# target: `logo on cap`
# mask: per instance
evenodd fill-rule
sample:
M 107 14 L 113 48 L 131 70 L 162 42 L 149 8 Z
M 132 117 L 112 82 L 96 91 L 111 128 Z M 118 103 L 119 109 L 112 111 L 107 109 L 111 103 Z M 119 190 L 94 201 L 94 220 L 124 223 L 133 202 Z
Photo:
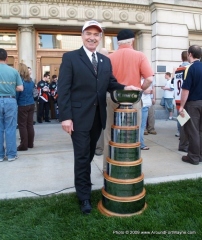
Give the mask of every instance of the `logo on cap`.
M 97 27 L 100 31 L 101 32 L 102 32 L 102 28 L 100 24 L 96 21 L 95 20 L 91 20 L 91 21 L 86 22 L 83 27 L 82 29 L 82 33 L 86 28 L 93 26 Z

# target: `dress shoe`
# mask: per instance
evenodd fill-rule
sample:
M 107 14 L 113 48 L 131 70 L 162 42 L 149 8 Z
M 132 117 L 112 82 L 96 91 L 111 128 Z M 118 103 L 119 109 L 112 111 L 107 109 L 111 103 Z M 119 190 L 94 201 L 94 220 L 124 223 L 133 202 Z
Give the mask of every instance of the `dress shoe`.
M 148 132 L 146 131 L 144 131 L 144 135 L 148 135 Z
M 25 148 L 27 149 L 20 147 L 22 146 L 18 146 L 17 149 L 17 151 L 27 151 L 29 149 Z
M 184 149 L 178 149 L 178 151 L 184 152 L 188 152 L 188 150 Z
M 37 121 L 38 123 L 42 123 L 42 121 Z
M 49 120 L 45 120 L 45 122 L 52 122 Z
M 147 132 L 150 134 L 156 135 L 158 133 L 154 130 L 150 131 Z
M 198 165 L 199 163 L 200 162 L 195 162 L 187 156 L 182 156 L 182 161 L 188 163 L 195 165 Z
M 81 211 L 85 214 L 90 214 L 91 210 L 92 210 L 92 206 L 91 205 L 90 200 L 86 199 L 88 200 L 85 200 L 81 201 Z

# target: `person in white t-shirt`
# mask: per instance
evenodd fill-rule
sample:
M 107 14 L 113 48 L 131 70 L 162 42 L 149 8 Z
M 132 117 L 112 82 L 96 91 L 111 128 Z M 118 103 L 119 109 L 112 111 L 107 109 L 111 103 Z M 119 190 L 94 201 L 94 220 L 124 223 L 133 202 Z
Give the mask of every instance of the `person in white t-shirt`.
M 156 95 L 156 88 L 155 90 L 156 86 L 155 79 L 154 79 L 152 84 L 151 85 L 152 90 L 150 96 L 152 101 L 152 105 L 150 107 L 148 111 L 148 115 L 146 127 L 144 133 L 144 135 L 152 134 L 156 135 L 157 133 L 155 129 L 155 111 Z
M 152 104 L 151 95 L 152 91 L 152 87 L 150 85 L 150 87 L 143 91 L 141 99 L 142 101 L 142 110 L 141 108 L 142 114 L 141 125 L 140 132 L 140 136 L 141 150 L 149 150 L 149 147 L 146 146 L 144 142 L 144 132 L 146 125 L 148 116 L 148 112 L 150 107 Z M 143 84 L 144 79 L 141 79 L 141 84 Z
M 165 74 L 165 78 L 167 81 L 164 87 L 162 87 L 160 88 L 164 90 L 164 94 L 163 96 L 165 100 L 165 107 L 166 109 L 169 113 L 169 118 L 167 119 L 172 120 L 173 113 L 174 109 L 173 101 L 174 95 L 174 87 L 172 83 L 171 82 L 171 74 L 170 72 L 166 72 Z

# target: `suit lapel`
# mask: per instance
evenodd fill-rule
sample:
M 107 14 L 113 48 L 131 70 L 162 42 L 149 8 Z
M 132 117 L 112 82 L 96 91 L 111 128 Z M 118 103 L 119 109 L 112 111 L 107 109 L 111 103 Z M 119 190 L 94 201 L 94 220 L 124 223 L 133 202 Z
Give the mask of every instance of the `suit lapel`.
M 90 60 L 84 50 L 83 47 L 81 47 L 79 52 L 81 60 L 82 60 L 87 67 L 91 70 L 94 75 L 96 75 L 92 64 Z

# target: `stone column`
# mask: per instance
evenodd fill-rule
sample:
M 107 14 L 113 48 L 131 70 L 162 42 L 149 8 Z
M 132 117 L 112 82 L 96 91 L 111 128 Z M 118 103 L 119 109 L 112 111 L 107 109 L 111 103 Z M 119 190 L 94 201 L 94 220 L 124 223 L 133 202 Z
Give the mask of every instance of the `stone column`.
M 165 86 L 166 81 L 164 76 L 166 71 L 172 73 L 174 68 L 178 67 L 181 62 L 181 52 L 188 49 L 189 43 L 189 27 L 186 23 L 192 24 L 192 17 L 186 14 L 175 11 L 168 11 L 164 9 L 158 10 L 152 12 L 152 58 L 153 66 L 152 66 L 155 71 L 156 87 L 156 95 L 157 99 L 156 104 L 156 118 L 167 118 L 167 113 L 159 104 L 161 98 L 163 94 L 162 86 Z M 165 15 L 169 22 L 165 22 Z M 174 117 L 176 114 L 175 110 Z
M 147 57 L 150 63 L 152 59 L 151 57 L 151 53 L 152 39 L 152 35 L 150 30 L 140 30 L 142 31 L 138 31 L 136 35 L 136 42 L 137 50 L 143 52 Z
M 20 26 L 19 27 L 19 62 L 21 62 L 32 68 L 33 68 L 33 32 L 33 27 L 30 25 L 22 25 Z

